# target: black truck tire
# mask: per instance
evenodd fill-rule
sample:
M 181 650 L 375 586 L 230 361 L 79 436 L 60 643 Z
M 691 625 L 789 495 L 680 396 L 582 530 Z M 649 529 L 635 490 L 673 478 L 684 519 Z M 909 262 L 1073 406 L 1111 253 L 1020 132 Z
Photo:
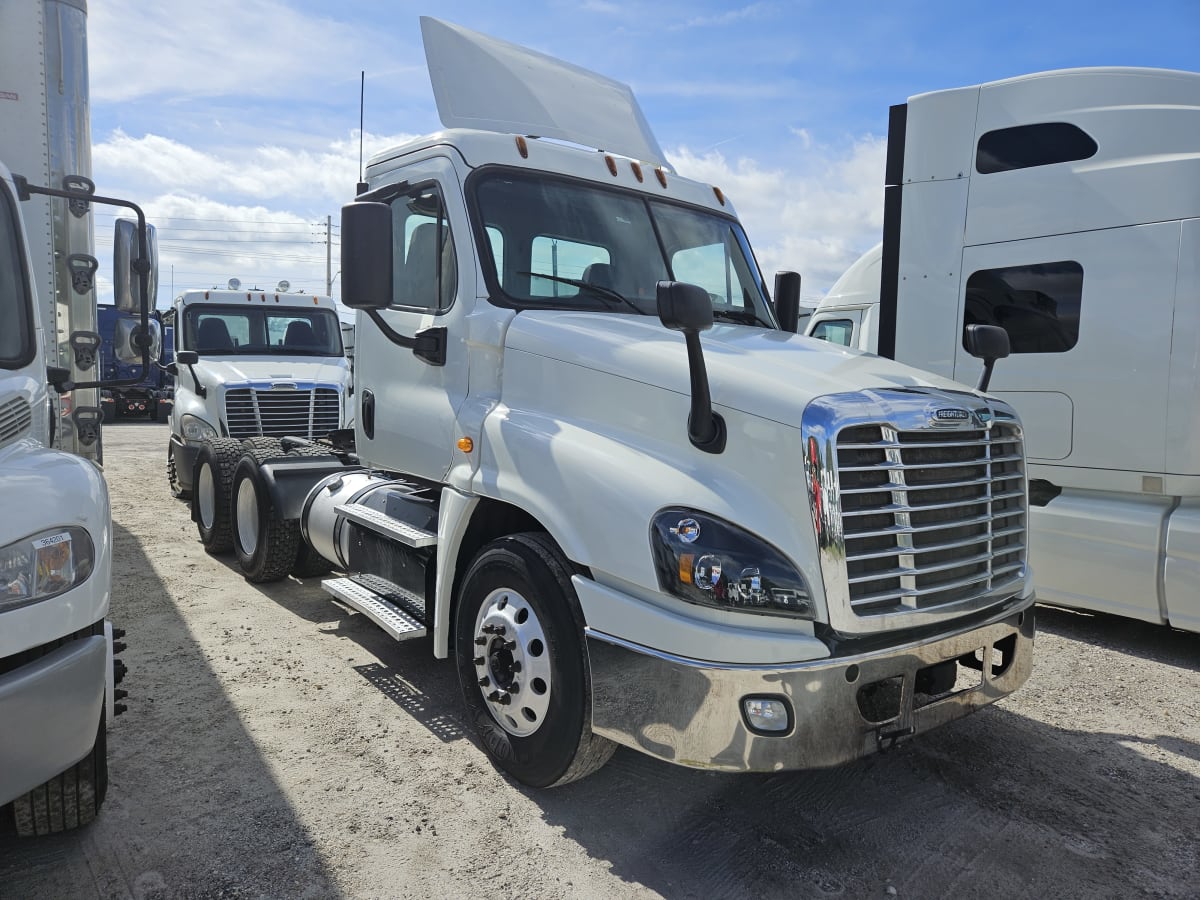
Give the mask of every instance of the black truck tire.
M 197 455 L 193 475 L 192 518 L 196 523 L 201 541 L 208 553 L 215 555 L 228 552 L 233 546 L 231 523 L 231 490 L 234 471 L 241 457 L 242 449 L 240 440 L 225 438 L 216 438 L 204 442 Z
M 270 449 L 258 450 L 246 448 L 234 472 L 231 495 L 233 499 L 233 544 L 235 553 L 245 578 L 252 583 L 276 581 L 288 575 L 296 562 L 301 541 L 298 520 L 282 518 L 274 507 L 256 454 L 274 455 Z
M 13 801 L 12 807 L 17 834 L 23 837 L 35 837 L 58 833 L 86 825 L 95 819 L 107 792 L 108 782 L 106 723 L 103 711 L 93 748 L 82 760 L 38 787 Z
M 570 567 L 555 543 L 545 534 L 529 533 L 501 538 L 485 546 L 471 563 L 462 585 L 455 621 L 455 655 L 468 716 L 493 764 L 532 788 L 559 786 L 584 777 L 605 765 L 616 745 L 591 731 L 591 696 L 590 677 L 583 640 L 583 619 L 571 580 Z
M 186 501 L 191 499 L 192 494 L 191 490 L 184 488 L 178 477 L 178 464 L 175 457 L 173 445 L 169 443 L 168 447 L 167 468 L 167 475 L 170 493 L 174 498 Z

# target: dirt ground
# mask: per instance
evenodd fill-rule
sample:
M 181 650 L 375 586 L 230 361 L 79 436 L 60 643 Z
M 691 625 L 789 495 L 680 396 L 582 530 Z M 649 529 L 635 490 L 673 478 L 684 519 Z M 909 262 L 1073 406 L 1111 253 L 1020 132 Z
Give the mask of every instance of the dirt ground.
M 622 749 L 598 775 L 549 792 L 523 789 L 497 773 L 465 730 L 453 665 L 433 660 L 428 639 L 396 644 L 364 618 L 333 603 L 313 579 L 256 587 L 244 582 L 233 560 L 206 556 L 184 504 L 169 499 L 165 481 L 166 426 L 129 422 L 105 429 L 106 466 L 113 502 L 115 554 L 111 619 L 128 630 L 129 710 L 109 731 L 111 787 L 99 820 L 81 832 L 33 842 L 0 833 L 0 898 L 35 898 L 754 897 L 1197 897 L 1200 891 L 1200 637 L 1119 619 L 1040 608 L 1034 675 L 1022 691 L 988 709 L 880 755 L 833 771 L 759 776 L 720 775 L 677 768 Z

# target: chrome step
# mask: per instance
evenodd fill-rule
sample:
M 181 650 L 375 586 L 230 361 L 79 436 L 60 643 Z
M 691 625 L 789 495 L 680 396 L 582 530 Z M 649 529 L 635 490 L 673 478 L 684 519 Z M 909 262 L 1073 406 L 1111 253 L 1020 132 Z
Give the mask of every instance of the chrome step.
M 435 533 L 428 532 L 369 507 L 359 504 L 343 504 L 335 507 L 335 512 L 350 521 L 411 547 L 418 548 L 433 546 L 437 544 L 437 537 Z
M 397 641 L 422 637 L 427 633 L 425 625 L 418 619 L 402 609 L 386 597 L 366 588 L 348 577 L 322 580 L 322 588 L 331 595 L 367 616 Z M 408 600 L 420 607 L 423 601 L 401 588 L 392 586 L 389 595 Z

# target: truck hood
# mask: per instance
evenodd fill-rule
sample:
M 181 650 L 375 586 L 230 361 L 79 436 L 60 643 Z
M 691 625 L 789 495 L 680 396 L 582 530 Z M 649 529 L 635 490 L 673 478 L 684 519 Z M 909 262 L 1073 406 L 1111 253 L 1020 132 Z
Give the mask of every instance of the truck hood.
M 817 396 L 871 388 L 924 387 L 964 391 L 964 385 L 870 354 L 780 331 L 729 323 L 716 323 L 701 339 L 714 404 L 785 424 L 799 425 L 806 405 Z M 509 350 L 522 351 L 611 374 L 688 395 L 690 387 L 687 353 L 683 336 L 664 327 L 656 317 L 552 310 L 523 311 L 512 320 L 505 343 Z
M 339 384 L 346 383 L 349 378 L 349 363 L 342 357 L 287 358 L 272 356 L 247 356 L 243 357 L 202 357 L 195 367 L 202 384 L 208 386 L 223 385 L 241 385 L 255 383 L 306 383 Z M 182 367 L 181 376 L 187 381 L 186 367 Z

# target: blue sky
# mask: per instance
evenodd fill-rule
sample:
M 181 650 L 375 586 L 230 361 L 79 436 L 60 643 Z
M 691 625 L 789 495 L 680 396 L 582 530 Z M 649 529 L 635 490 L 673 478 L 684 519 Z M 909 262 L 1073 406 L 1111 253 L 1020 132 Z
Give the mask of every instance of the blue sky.
M 421 46 L 418 17 L 425 13 L 542 51 L 631 84 L 663 148 L 681 174 L 722 186 L 738 208 L 765 272 L 792 267 L 805 275 L 805 298 L 814 302 L 860 253 L 879 239 L 887 108 L 923 91 L 962 86 L 1053 68 L 1112 64 L 1200 70 L 1200 0 L 1146 0 L 1138 3 L 1011 0 L 1002 4 L 930 2 L 627 2 L 616 0 L 506 4 L 448 0 L 435 5 L 378 0 L 337 4 L 272 0 L 207 0 L 203 2 L 110 0 L 89 4 L 94 174 L 101 193 L 121 193 L 143 204 L 160 229 L 160 307 L 174 290 L 223 284 L 231 275 L 266 288 L 283 279 L 310 291 L 325 290 L 324 219 L 334 216 L 333 271 L 337 271 L 336 212 L 352 195 L 357 175 L 359 72 L 366 69 L 366 153 L 439 128 Z M 99 252 L 106 252 L 109 219 L 97 223 Z

